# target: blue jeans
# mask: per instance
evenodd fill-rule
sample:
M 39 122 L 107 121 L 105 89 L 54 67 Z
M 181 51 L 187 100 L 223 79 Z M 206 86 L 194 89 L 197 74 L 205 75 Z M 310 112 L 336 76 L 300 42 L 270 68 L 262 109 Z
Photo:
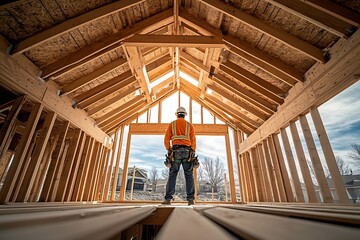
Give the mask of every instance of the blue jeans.
M 181 164 L 183 167 L 186 182 L 186 186 L 187 200 L 188 201 L 194 200 L 194 184 L 193 171 L 193 167 L 192 162 L 189 162 L 185 161 L 181 163 L 180 163 L 173 161 L 170 168 L 169 173 L 169 178 L 167 183 L 166 190 L 165 200 L 171 200 L 172 196 L 175 192 L 176 181 L 177 175 Z

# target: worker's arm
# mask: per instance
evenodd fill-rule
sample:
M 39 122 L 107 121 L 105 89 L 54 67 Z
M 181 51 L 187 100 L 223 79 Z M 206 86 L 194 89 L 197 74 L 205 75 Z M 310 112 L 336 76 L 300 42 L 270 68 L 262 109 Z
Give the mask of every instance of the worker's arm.
M 166 150 L 170 150 L 170 142 L 172 135 L 172 127 L 171 123 L 170 123 L 165 134 L 164 141 L 164 143 Z
M 190 133 L 191 149 L 194 151 L 196 151 L 196 140 L 195 131 L 193 125 L 191 125 L 190 128 Z

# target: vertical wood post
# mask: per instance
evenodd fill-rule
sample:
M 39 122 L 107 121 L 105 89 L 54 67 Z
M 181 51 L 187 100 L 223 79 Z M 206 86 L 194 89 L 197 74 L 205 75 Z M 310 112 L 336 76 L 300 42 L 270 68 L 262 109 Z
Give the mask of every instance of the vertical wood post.
M 295 200 L 291 186 L 290 181 L 285 164 L 284 158 L 282 153 L 279 140 L 277 135 L 274 134 L 272 137 L 273 141 L 273 146 L 276 153 L 277 158 L 279 167 L 280 173 L 284 188 L 288 203 L 289 202 L 294 202 Z
M 43 202 L 47 200 L 49 196 L 51 188 L 51 186 L 53 183 L 56 171 L 58 167 L 60 160 L 61 154 L 64 148 L 65 144 L 65 139 L 70 125 L 70 121 L 65 121 L 61 126 L 57 143 L 54 151 L 50 158 L 51 159 L 50 163 L 45 180 L 41 194 L 39 200 Z
M 301 125 L 310 157 L 319 186 L 322 194 L 323 200 L 326 203 L 332 203 L 333 199 L 327 182 L 326 179 L 320 159 L 314 141 L 306 116 L 305 117 L 304 115 L 299 117 Z
M 30 163 L 27 169 L 24 179 L 22 183 L 20 181 L 19 185 L 21 185 L 19 193 L 17 196 L 16 201 L 28 201 L 36 176 L 38 172 L 41 161 L 45 150 L 54 124 L 57 116 L 57 113 L 51 112 L 46 115 L 45 121 L 41 130 L 40 135 L 31 158 Z
M 132 178 L 130 192 L 130 200 L 131 202 L 133 197 L 134 183 L 136 171 L 136 166 L 134 166 L 133 169 Z
M 127 140 L 126 152 L 125 154 L 124 167 L 123 171 L 122 182 L 120 190 L 120 195 L 119 199 L 120 201 L 124 201 L 126 190 L 127 179 L 128 165 L 130 152 L 131 138 L 131 132 L 129 128 L 129 130 Z
M 259 201 L 259 198 L 257 192 L 257 188 L 256 181 L 254 177 L 252 163 L 250 155 L 250 152 L 246 152 L 245 154 L 246 158 L 247 171 L 249 179 L 249 181 L 251 192 L 251 201 Z
M 264 193 L 264 189 L 261 180 L 259 166 L 258 160 L 257 151 L 256 147 L 251 149 L 251 155 L 253 171 L 253 177 L 257 192 L 257 201 L 262 202 L 264 202 L 265 198 Z
M 316 195 L 314 186 L 309 170 L 305 155 L 303 149 L 302 145 L 298 132 L 295 122 L 290 122 L 290 126 L 291 134 L 293 139 L 294 145 L 298 159 L 300 167 L 306 187 L 307 194 L 309 198 L 309 202 L 311 203 L 318 202 Z
M 35 131 L 36 126 L 43 108 L 43 105 L 37 102 L 32 110 L 26 125 L 24 132 L 18 145 L 15 154 L 14 158 L 11 164 L 4 183 L 0 193 L 0 203 L 8 202 L 12 194 L 22 166 L 29 146 L 32 138 Z
M 264 155 L 263 148 L 262 144 L 258 144 L 257 150 L 258 148 L 259 163 L 261 175 L 261 177 L 263 184 L 265 192 L 265 198 L 267 202 L 273 202 L 272 190 L 270 185 L 271 185 L 270 181 L 269 180 L 268 174 L 265 162 L 266 161 Z
M 273 195 L 274 200 L 275 202 L 279 202 L 280 200 L 279 194 L 278 192 L 275 173 L 273 165 L 272 165 L 269 151 L 268 144 L 266 140 L 263 140 L 263 146 L 265 161 L 265 163 L 267 167 L 269 178 L 271 188 Z
M 284 148 L 289 168 L 293 182 L 293 184 L 295 191 L 296 198 L 298 202 L 304 202 L 304 197 L 297 170 L 295 165 L 295 161 L 293 155 L 288 137 L 288 136 L 285 129 L 281 128 L 280 130 Z
M 234 171 L 232 159 L 231 152 L 229 136 L 229 133 L 226 133 L 225 136 L 226 150 L 227 154 L 228 166 L 229 175 L 230 187 L 231 201 L 232 203 L 236 203 L 236 192 L 235 188 Z
M 110 200 L 114 201 L 116 189 L 118 178 L 119 170 L 120 160 L 122 149 L 123 140 L 124 130 L 124 125 L 121 125 L 120 132 L 119 130 L 120 137 L 117 150 L 117 156 L 115 165 L 114 178 L 112 187 Z
M 338 199 L 340 203 L 348 203 L 350 202 L 345 188 L 343 180 L 339 171 L 333 151 L 328 137 L 320 115 L 317 107 L 311 107 L 310 111 L 314 124 L 317 133 L 319 138 L 320 142 L 329 170 L 335 189 Z

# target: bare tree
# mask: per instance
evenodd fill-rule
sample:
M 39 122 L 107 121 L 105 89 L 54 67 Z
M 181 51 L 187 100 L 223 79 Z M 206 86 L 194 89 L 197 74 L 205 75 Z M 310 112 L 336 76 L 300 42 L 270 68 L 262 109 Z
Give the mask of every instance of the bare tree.
M 180 188 L 181 193 L 184 193 L 185 191 L 185 178 L 184 171 L 181 169 L 180 169 L 177 176 L 177 180 L 176 183 Z
M 351 144 L 351 146 L 352 148 L 350 153 L 348 153 L 348 157 L 354 160 L 360 160 L 360 144 Z
M 340 174 L 343 175 L 352 174 L 352 169 L 348 166 L 350 165 L 341 158 L 343 157 L 337 156 L 336 157 L 336 163 L 339 169 Z M 329 178 L 331 176 L 328 167 L 325 167 L 324 171 L 327 178 Z
M 198 193 L 200 193 L 200 187 L 204 179 L 204 171 L 202 167 L 201 167 L 197 169 L 197 179 L 198 189 Z
M 318 184 L 316 176 L 315 171 L 311 162 L 309 161 L 311 160 L 306 159 L 309 169 L 310 174 L 313 182 L 315 185 L 319 185 Z
M 159 176 L 157 167 L 153 166 L 149 173 L 149 179 L 152 184 L 152 191 L 155 192 L 156 192 L 156 188 L 158 181 L 160 177 Z
M 205 171 L 205 174 L 211 186 L 214 190 L 214 192 L 217 192 L 218 187 L 219 187 L 224 179 L 223 178 L 225 171 L 225 169 L 223 163 L 222 163 L 220 158 L 218 157 L 215 159 L 207 157 L 206 156 L 203 163 L 203 167 Z
M 169 169 L 167 168 L 165 169 L 163 169 L 161 174 L 163 179 L 168 179 L 169 177 Z

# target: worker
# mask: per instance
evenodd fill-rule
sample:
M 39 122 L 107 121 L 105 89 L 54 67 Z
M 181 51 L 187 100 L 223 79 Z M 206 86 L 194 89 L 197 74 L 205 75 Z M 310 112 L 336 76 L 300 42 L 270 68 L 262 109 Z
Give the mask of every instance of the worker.
M 179 107 L 176 111 L 175 116 L 176 114 L 177 119 L 169 124 L 164 139 L 164 144 L 167 151 L 168 151 L 167 158 L 170 162 L 167 162 L 169 169 L 169 177 L 166 188 L 166 192 L 165 199 L 162 204 L 171 204 L 171 201 L 175 192 L 176 179 L 181 165 L 182 165 L 184 172 L 186 183 L 186 189 L 188 205 L 194 205 L 194 188 L 193 165 L 193 160 L 195 156 L 196 144 L 196 140 L 194 128 L 192 124 L 188 122 L 184 119 L 187 114 L 185 107 Z

